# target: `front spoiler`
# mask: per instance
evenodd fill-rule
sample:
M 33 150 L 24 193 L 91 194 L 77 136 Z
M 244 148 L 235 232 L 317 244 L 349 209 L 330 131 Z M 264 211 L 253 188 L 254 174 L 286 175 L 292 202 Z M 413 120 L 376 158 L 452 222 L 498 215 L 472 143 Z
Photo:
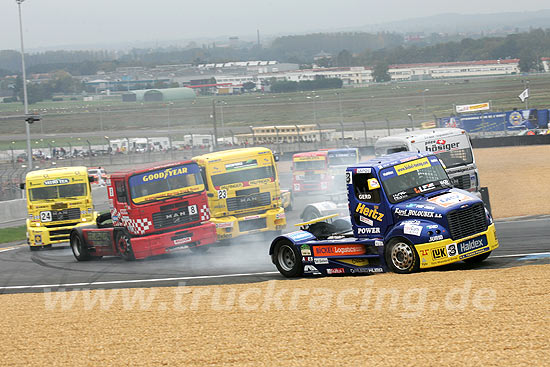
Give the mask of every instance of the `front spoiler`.
M 491 224 L 486 231 L 454 241 L 451 239 L 446 239 L 434 242 L 414 245 L 420 258 L 420 268 L 429 268 L 437 266 L 445 265 L 464 260 L 493 250 L 499 247 L 499 245 L 494 224 Z M 460 244 L 477 239 L 483 236 L 486 238 L 486 244 L 472 249 L 468 251 L 459 251 Z M 453 253 L 453 248 L 456 250 Z

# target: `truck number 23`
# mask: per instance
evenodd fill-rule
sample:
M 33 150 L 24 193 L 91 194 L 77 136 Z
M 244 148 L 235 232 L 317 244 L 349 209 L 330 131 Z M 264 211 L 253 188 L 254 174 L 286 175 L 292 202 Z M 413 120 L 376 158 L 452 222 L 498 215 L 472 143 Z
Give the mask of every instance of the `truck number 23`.
M 226 199 L 227 197 L 227 191 L 226 189 L 222 189 L 217 191 L 218 195 L 218 199 Z

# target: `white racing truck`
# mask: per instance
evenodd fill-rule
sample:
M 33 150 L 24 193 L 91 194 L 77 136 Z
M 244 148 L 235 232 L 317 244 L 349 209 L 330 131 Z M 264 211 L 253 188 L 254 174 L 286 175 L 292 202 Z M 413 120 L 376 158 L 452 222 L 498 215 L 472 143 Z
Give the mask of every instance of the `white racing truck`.
M 446 168 L 447 173 L 452 180 L 453 186 L 479 195 L 480 184 L 479 183 L 478 170 L 476 165 L 470 140 L 468 135 L 464 130 L 455 128 L 437 128 L 428 130 L 406 132 L 378 139 L 375 144 L 375 152 L 376 156 L 380 156 L 402 151 L 408 151 L 422 153 L 435 153 L 444 164 Z

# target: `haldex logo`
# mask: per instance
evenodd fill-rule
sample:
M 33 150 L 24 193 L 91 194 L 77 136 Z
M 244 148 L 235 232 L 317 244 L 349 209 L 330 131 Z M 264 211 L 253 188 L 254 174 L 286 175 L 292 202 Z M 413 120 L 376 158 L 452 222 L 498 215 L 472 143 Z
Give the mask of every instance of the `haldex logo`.
M 473 250 L 483 247 L 486 245 L 484 240 L 481 238 L 479 239 L 472 239 L 459 244 L 459 252 L 460 254 Z

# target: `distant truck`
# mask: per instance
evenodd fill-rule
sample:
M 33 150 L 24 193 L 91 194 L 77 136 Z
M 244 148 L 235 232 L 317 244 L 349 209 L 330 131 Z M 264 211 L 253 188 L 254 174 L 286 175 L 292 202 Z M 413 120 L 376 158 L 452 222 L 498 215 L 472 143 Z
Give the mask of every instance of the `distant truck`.
M 327 150 L 328 170 L 331 180 L 331 192 L 338 192 L 345 191 L 346 187 L 345 178 L 345 172 L 348 166 L 354 165 L 359 162 L 359 152 L 357 148 L 341 148 L 337 149 L 331 149 Z
M 258 147 L 259 148 L 245 148 L 214 152 L 192 158 L 201 166 L 208 195 L 208 199 L 212 222 L 216 224 L 218 240 L 229 240 L 243 235 L 260 232 L 274 232 L 278 235 L 286 226 L 286 218 L 282 202 L 282 195 L 279 183 L 279 178 L 274 156 L 270 149 Z
M 406 132 L 378 139 L 375 144 L 375 155 L 379 156 L 396 152 L 405 151 L 436 154 L 443 162 L 447 172 L 455 187 L 471 192 L 479 192 L 480 186 L 478 171 L 469 137 L 465 130 L 454 128 L 438 128 L 427 130 Z
M 476 263 L 484 260 L 499 246 L 492 217 L 478 197 L 464 190 L 453 188 L 446 172 L 437 156 L 408 152 L 400 152 L 360 163 L 347 168 L 346 175 L 350 222 L 343 219 L 337 219 L 330 223 L 331 216 L 319 218 L 299 224 L 301 230 L 280 236 L 273 240 L 269 252 L 273 262 L 283 276 L 290 277 L 305 275 L 363 274 L 384 272 L 390 270 L 397 273 L 407 273 L 461 261 Z
M 98 214 L 94 210 L 90 183 L 93 179 L 88 174 L 87 167 L 60 167 L 28 172 L 24 183 L 21 188 L 26 190 L 28 217 L 26 221 L 27 233 L 27 243 L 32 251 L 55 244 L 65 242 L 69 239 L 70 232 L 75 227 L 86 225 L 95 221 Z
M 348 166 L 354 165 L 359 162 L 359 153 L 357 148 L 341 148 L 339 149 L 327 149 L 327 170 L 326 174 L 330 177 L 330 183 L 327 190 L 324 191 L 324 199 L 321 201 L 311 202 L 304 207 L 300 216 L 305 222 L 323 216 L 335 214 L 342 215 L 348 211 L 346 190 L 345 173 Z
M 111 174 L 107 181 L 107 194 L 111 206 L 110 213 L 101 214 L 94 225 L 74 228 L 70 234 L 70 244 L 75 258 L 79 261 L 85 261 L 94 257 L 109 256 L 119 256 L 126 260 L 142 259 L 151 256 L 159 255 L 187 248 L 193 251 L 202 251 L 217 240 L 215 224 L 209 221 L 210 217 L 204 183 L 198 164 L 189 160 L 162 164 L 150 164 L 138 169 L 133 168 Z
M 328 170 L 328 155 L 327 151 L 314 151 L 310 152 L 295 153 L 292 159 L 292 191 L 294 195 L 297 195 L 311 193 L 319 193 L 328 189 L 331 184 L 332 180 Z

